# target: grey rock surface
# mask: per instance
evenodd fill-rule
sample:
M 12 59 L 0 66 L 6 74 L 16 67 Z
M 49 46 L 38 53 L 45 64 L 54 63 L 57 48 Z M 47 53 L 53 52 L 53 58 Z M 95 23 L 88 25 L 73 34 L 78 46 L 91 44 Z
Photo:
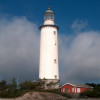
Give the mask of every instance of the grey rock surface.
M 85 98 L 87 99 L 75 98 L 69 99 L 65 97 L 61 96 L 57 94 L 50 93 L 40 92 L 31 92 L 27 93 L 20 97 L 12 99 L 3 99 L 1 98 L 0 100 L 100 100 L 100 98 Z
M 27 93 L 21 97 L 16 98 L 12 99 L 0 99 L 1 100 L 66 100 L 68 99 L 64 97 L 57 94 L 50 93 L 40 92 L 30 92 L 28 93 Z

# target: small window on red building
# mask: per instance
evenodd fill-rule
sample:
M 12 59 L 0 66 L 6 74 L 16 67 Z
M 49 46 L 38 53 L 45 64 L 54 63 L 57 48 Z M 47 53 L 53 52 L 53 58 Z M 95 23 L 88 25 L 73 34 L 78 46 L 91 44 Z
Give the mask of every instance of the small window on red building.
M 77 88 L 77 93 L 80 93 L 80 88 Z
M 63 88 L 63 93 L 65 93 L 65 88 Z
M 72 92 L 74 92 L 74 88 L 72 88 Z

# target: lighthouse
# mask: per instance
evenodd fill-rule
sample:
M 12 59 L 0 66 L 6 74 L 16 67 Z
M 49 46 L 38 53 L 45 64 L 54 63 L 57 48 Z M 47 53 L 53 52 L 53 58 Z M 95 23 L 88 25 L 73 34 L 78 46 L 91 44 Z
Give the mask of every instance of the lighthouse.
M 43 25 L 40 26 L 41 35 L 40 46 L 40 58 L 39 73 L 39 79 L 43 80 L 45 79 L 46 81 L 45 88 L 48 89 L 48 84 L 52 83 L 57 84 L 55 85 L 52 84 L 52 88 L 55 89 L 59 88 L 59 71 L 58 56 L 58 46 L 57 31 L 59 28 L 56 24 L 55 26 L 54 13 L 49 7 L 48 10 L 44 12 L 44 21 Z

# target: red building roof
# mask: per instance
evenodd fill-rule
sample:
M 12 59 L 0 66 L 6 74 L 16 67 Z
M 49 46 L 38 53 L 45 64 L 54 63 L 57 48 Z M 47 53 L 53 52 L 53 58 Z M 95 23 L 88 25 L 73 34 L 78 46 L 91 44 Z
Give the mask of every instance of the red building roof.
M 66 83 L 59 88 L 61 88 L 66 85 L 68 84 L 74 87 L 79 87 L 90 88 L 94 88 L 88 85 L 82 84 L 76 84 Z

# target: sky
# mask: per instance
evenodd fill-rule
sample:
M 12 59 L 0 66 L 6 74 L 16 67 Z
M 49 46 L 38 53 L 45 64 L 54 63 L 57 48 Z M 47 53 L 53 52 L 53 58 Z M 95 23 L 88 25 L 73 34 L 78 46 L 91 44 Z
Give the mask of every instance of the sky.
M 100 83 L 100 29 L 100 1 L 98 0 L 0 0 L 0 81 L 4 79 L 8 81 L 9 81 L 14 77 L 18 78 L 20 80 L 18 81 L 33 80 L 38 80 L 39 68 L 39 63 L 40 41 L 40 33 L 39 26 L 43 24 L 43 13 L 47 10 L 50 5 L 51 9 L 55 12 L 55 24 L 59 26 L 58 34 L 58 38 L 59 46 L 58 44 L 59 58 L 59 66 L 60 80 L 61 84 L 63 84 L 67 82 L 74 83 L 85 83 L 89 82 Z

